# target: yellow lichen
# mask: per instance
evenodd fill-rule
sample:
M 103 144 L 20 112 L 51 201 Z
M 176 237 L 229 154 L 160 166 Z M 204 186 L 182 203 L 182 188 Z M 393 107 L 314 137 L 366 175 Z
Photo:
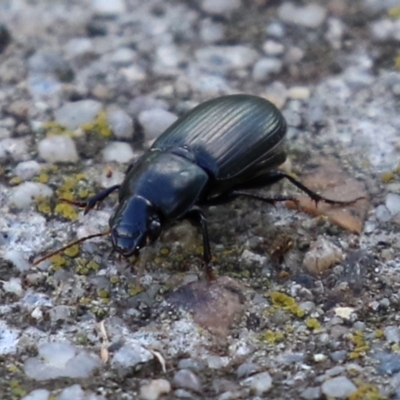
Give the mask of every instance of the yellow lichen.
M 113 276 L 112 276 L 109 278 L 110 282 L 110 283 L 115 284 L 119 283 L 120 281 L 120 280 L 119 276 L 115 276 L 117 275 Z
M 170 253 L 170 249 L 166 247 L 164 247 L 160 249 L 160 255 L 165 256 L 166 256 Z
M 305 321 L 307 327 L 310 329 L 317 331 L 321 329 L 321 325 L 319 321 L 317 319 L 313 318 L 307 318 Z
M 295 299 L 282 292 L 271 292 L 269 295 L 271 299 L 274 306 L 283 308 L 284 309 L 289 311 L 294 315 L 300 318 L 304 317 L 305 313 L 304 312 L 299 306 L 296 302 Z
M 383 183 L 388 183 L 392 180 L 394 179 L 394 173 L 391 171 L 386 171 L 381 174 L 381 179 Z
M 9 184 L 13 186 L 19 185 L 22 181 L 22 179 L 20 177 L 16 176 L 14 177 L 9 180 Z
M 384 335 L 384 331 L 381 329 L 377 329 L 374 334 L 375 338 L 377 338 L 378 339 L 383 337 Z
M 355 392 L 348 396 L 348 400 L 384 400 L 385 398 L 379 393 L 379 389 L 375 386 L 370 384 L 365 384 L 361 386 L 355 391 Z
M 96 271 L 99 270 L 100 266 L 96 261 L 92 260 L 90 261 L 86 264 L 86 266 L 87 268 L 92 271 Z
M 390 16 L 392 18 L 400 18 L 400 6 L 396 6 L 394 7 L 389 9 L 388 12 L 388 16 Z
M 108 299 L 109 297 L 109 292 L 105 289 L 99 289 L 97 292 L 98 296 L 102 299 Z
M 400 69 L 400 55 L 397 55 L 394 60 L 394 65 L 396 69 Z
M 49 179 L 49 174 L 46 172 L 42 171 L 37 178 L 37 181 L 44 184 L 48 183 Z
M 50 261 L 52 265 L 52 269 L 55 270 L 57 270 L 61 268 L 67 264 L 67 260 L 62 256 L 60 254 L 56 254 L 49 258 Z
M 273 345 L 278 342 L 282 341 L 284 338 L 284 334 L 280 332 L 275 332 L 271 330 L 269 330 L 260 336 L 260 340 L 264 342 L 268 342 L 269 344 Z
M 51 136 L 56 135 L 63 134 L 67 133 L 67 128 L 59 124 L 54 121 L 50 121 L 43 124 L 43 128 L 47 135 L 47 136 Z
M 105 138 L 111 138 L 112 136 L 112 132 L 109 126 L 107 119 L 107 113 L 103 111 L 99 113 L 94 121 L 88 123 L 83 125 L 82 128 L 86 133 L 95 133 Z
M 73 258 L 78 256 L 80 251 L 80 249 L 79 245 L 74 245 L 65 250 L 64 253 L 66 255 L 69 257 Z
M 74 207 L 67 203 L 63 202 L 56 204 L 55 210 L 54 210 L 56 214 L 66 219 L 72 220 L 72 221 L 77 219 L 78 215 Z
M 144 291 L 144 287 L 140 286 L 141 285 L 131 284 L 133 285 L 129 285 L 129 287 L 128 291 L 130 296 L 135 296 L 139 294 Z

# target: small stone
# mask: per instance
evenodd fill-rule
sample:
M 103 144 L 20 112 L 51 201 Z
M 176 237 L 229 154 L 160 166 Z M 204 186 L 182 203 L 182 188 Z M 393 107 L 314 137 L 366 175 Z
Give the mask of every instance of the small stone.
M 357 390 L 357 388 L 348 378 L 343 376 L 338 376 L 340 377 L 335 377 L 324 382 L 321 387 L 322 393 L 329 398 L 347 398 Z
M 87 398 L 85 392 L 80 385 L 76 384 L 71 386 L 70 386 L 62 390 L 62 392 L 58 395 L 57 400 L 73 400 L 71 399 L 78 400 L 86 400 Z M 89 399 L 92 400 L 92 398 Z
M 392 375 L 399 372 L 400 370 L 400 355 L 393 353 L 381 352 L 379 352 L 375 354 L 374 358 L 378 359 L 380 362 L 379 367 L 378 365 L 377 370 L 380 374 L 385 375 Z
M 145 80 L 147 76 L 146 72 L 141 66 L 137 65 L 131 65 L 131 66 L 124 68 L 123 67 L 120 71 L 122 75 L 124 75 L 127 80 L 131 82 L 140 82 Z
M 268 25 L 267 24 L 266 31 L 267 35 L 278 38 L 283 38 L 285 34 L 285 28 L 283 24 L 279 22 L 273 22 Z
M 25 182 L 11 189 L 10 202 L 12 204 L 19 209 L 25 209 L 30 207 L 35 201 L 39 197 L 46 197 L 48 198 L 53 196 L 53 190 L 48 186 L 44 184 L 37 182 Z
M 249 266 L 253 264 L 257 264 L 261 266 L 266 264 L 268 258 L 255 253 L 245 249 L 241 255 L 240 257 L 240 261 L 244 263 L 245 265 Z
M 385 204 L 387 209 L 388 209 L 392 216 L 396 215 L 396 214 L 400 213 L 400 195 L 396 193 L 389 193 L 386 195 Z
M 253 68 L 253 79 L 257 82 L 267 81 L 270 75 L 275 74 L 280 72 L 282 68 L 282 63 L 279 59 L 273 58 L 263 58 L 256 62 Z
M 79 159 L 75 143 L 69 136 L 65 135 L 55 135 L 53 136 L 47 137 L 41 140 L 38 145 L 38 149 L 39 157 L 44 160 L 51 163 L 66 163 L 70 162 L 75 164 Z
M 49 390 L 43 389 L 38 389 L 31 392 L 27 395 L 22 398 L 21 400 L 48 400 L 50 397 L 51 393 Z M 78 399 L 77 399 L 75 400 L 80 400 Z
M 224 357 L 216 356 L 210 355 L 212 356 L 207 357 L 207 362 L 208 368 L 213 369 L 220 369 L 226 367 L 229 363 L 229 359 L 228 357 Z
M 49 314 L 51 321 L 55 322 L 60 321 L 64 321 L 68 319 L 70 315 L 70 308 L 67 306 L 61 305 L 53 308 L 49 311 Z
M 140 388 L 140 392 L 139 396 L 141 400 L 158 400 L 162 395 L 170 393 L 171 389 L 171 385 L 167 380 L 163 379 L 154 379 L 156 380 L 151 380 L 148 384 L 144 385 Z
M 326 17 L 326 9 L 320 5 L 315 3 L 311 3 L 304 6 L 297 6 L 294 4 L 289 2 L 285 2 L 279 7 L 277 12 L 278 16 L 281 20 L 285 22 L 303 26 L 309 28 L 316 28 L 320 26 L 324 21 Z
M 111 366 L 114 368 L 132 368 L 139 364 L 145 363 L 153 359 L 152 353 L 143 347 L 137 344 L 129 345 L 131 344 L 126 344 L 119 349 L 114 355 L 111 362 Z
M 285 85 L 281 82 L 276 81 L 269 85 L 266 92 L 264 96 L 266 98 L 274 104 L 280 109 L 285 105 L 287 98 L 287 89 Z
M 224 15 L 228 15 L 234 11 L 241 7 L 241 0 L 203 0 L 201 6 L 202 10 L 210 14 L 223 16 Z
M 116 138 L 121 139 L 132 139 L 134 134 L 133 120 L 124 110 L 120 109 L 113 109 L 108 112 L 107 117 L 108 124 L 109 124 L 112 131 Z
M 345 350 L 340 350 L 330 353 L 330 357 L 333 361 L 337 363 L 345 361 L 347 357 L 347 351 Z
M 5 260 L 9 261 L 21 272 L 23 272 L 28 271 L 31 267 L 30 263 L 26 260 L 23 253 L 17 250 L 7 250 L 3 257 L 4 257 Z
M 68 62 L 63 58 L 61 54 L 55 52 L 45 51 L 39 51 L 32 55 L 28 61 L 29 67 L 29 72 L 32 74 L 46 75 L 49 74 L 55 77 L 59 80 L 63 82 L 70 82 L 74 76 L 74 72 Z
M 215 43 L 223 39 L 224 37 L 224 29 L 222 25 L 214 22 L 208 19 L 206 19 L 201 21 L 200 26 L 200 38 L 206 43 L 210 44 Z
M 98 101 L 87 99 L 89 100 L 82 100 L 74 102 L 67 103 L 55 112 L 55 119 L 57 123 L 65 127 L 70 130 L 75 130 L 80 126 L 84 124 L 92 121 L 96 118 L 97 114 L 101 111 L 102 107 L 101 103 L 97 102 Z
M 199 378 L 191 371 L 187 369 L 184 369 L 180 370 L 176 373 L 175 374 L 173 378 L 173 386 L 177 388 L 181 388 L 186 389 L 197 392 L 201 392 L 201 385 L 199 381 Z
M 9 293 L 13 293 L 19 297 L 23 294 L 23 292 L 22 283 L 20 278 L 10 278 L 10 280 L 4 282 L 3 285 L 3 289 L 4 291 Z
M 28 146 L 26 140 L 23 138 L 7 138 L 0 140 L 0 160 L 10 157 L 15 161 L 21 161 L 25 159 L 29 156 L 28 153 Z
M 247 379 L 246 380 L 245 382 L 250 384 L 250 387 L 252 391 L 253 392 L 257 395 L 261 395 L 269 391 L 272 387 L 272 379 L 269 373 L 267 372 L 264 372 L 257 374 Z
M 267 40 L 263 45 L 263 49 L 266 54 L 272 56 L 278 55 L 283 53 L 284 51 L 284 45 L 280 43 L 273 40 Z
M 301 48 L 293 46 L 294 47 L 291 47 L 286 51 L 284 59 L 285 59 L 285 63 L 290 64 L 296 64 L 300 62 L 304 57 L 305 53 L 304 52 Z
M 40 165 L 37 161 L 33 160 L 28 160 L 30 161 L 25 161 L 21 162 L 16 166 L 14 171 L 16 176 L 17 176 L 23 181 L 29 180 L 39 174 L 41 170 L 41 166 Z
M 301 392 L 300 397 L 306 400 L 319 400 L 321 397 L 321 391 L 320 387 L 310 387 Z
M 21 348 L 18 342 L 21 334 L 21 332 L 13 329 L 9 327 L 3 320 L 0 320 L 0 355 L 3 356 L 9 354 L 14 354 L 17 350 L 17 348 Z
M 386 326 L 384 330 L 384 334 L 386 339 L 390 344 L 394 343 L 396 344 L 400 343 L 400 332 L 398 327 L 394 326 Z
M 195 77 L 191 79 L 190 84 L 193 91 L 202 93 L 204 95 L 211 97 L 217 96 L 223 94 L 229 93 L 230 89 L 228 83 L 224 78 L 220 76 L 210 75 L 201 75 Z
M 111 162 L 126 163 L 130 161 L 134 156 L 131 146 L 127 143 L 121 142 L 110 142 L 103 150 L 103 160 L 106 162 Z
M 94 52 L 93 44 L 91 39 L 86 37 L 80 37 L 71 39 L 66 43 L 65 48 L 65 52 L 68 59 L 73 60 L 74 64 L 77 65 L 82 66 L 89 63 L 96 56 Z M 83 101 L 91 101 L 89 100 L 80 100 Z
M 376 206 L 375 213 L 376 217 L 379 222 L 388 222 L 391 218 L 391 213 L 385 205 L 382 204 L 377 207 Z
M 378 41 L 384 41 L 388 40 L 392 36 L 394 29 L 394 22 L 388 18 L 384 18 L 376 21 L 371 21 L 370 25 L 369 23 L 371 33 L 373 38 Z
M 114 16 L 122 14 L 126 11 L 126 5 L 124 0 L 92 0 L 92 7 L 95 14 L 99 16 L 105 17 Z
M 316 242 L 312 243 L 309 250 L 306 254 L 303 261 L 303 265 L 307 270 L 309 272 L 313 274 L 318 274 L 325 271 L 332 266 L 337 263 L 343 260 L 343 254 L 342 250 L 332 243 L 323 237 L 319 236 Z
M 177 120 L 177 116 L 170 112 L 160 108 L 155 108 L 153 109 L 147 110 L 140 112 L 138 118 L 139 122 L 143 128 L 145 134 L 146 140 L 154 140 L 162 133 L 173 123 Z
M 258 53 L 253 48 L 241 45 L 237 45 L 235 46 L 210 46 L 200 49 L 195 52 L 195 56 L 201 69 L 210 73 L 224 74 L 233 70 L 243 69 L 253 65 L 258 57 Z
M 117 49 L 112 55 L 111 58 L 111 62 L 116 65 L 121 66 L 128 66 L 134 62 L 135 61 L 137 57 L 137 53 L 133 50 L 129 48 L 125 47 Z
M 162 76 L 174 76 L 180 73 L 179 67 L 180 63 L 182 63 L 184 59 L 183 53 L 174 45 L 167 45 L 158 47 L 156 51 L 153 70 L 154 70 L 155 74 Z
M 204 365 L 198 361 L 194 359 L 190 358 L 187 358 L 179 360 L 178 365 L 178 369 L 189 369 L 195 371 L 200 371 L 204 369 Z
M 241 379 L 246 378 L 252 375 L 253 375 L 260 370 L 260 366 L 254 363 L 250 362 L 246 362 L 246 363 L 241 364 L 237 369 L 236 373 L 238 378 Z
M 302 86 L 295 86 L 290 88 L 289 87 L 287 94 L 289 98 L 299 100 L 305 100 L 309 98 L 310 96 L 310 90 L 308 87 Z

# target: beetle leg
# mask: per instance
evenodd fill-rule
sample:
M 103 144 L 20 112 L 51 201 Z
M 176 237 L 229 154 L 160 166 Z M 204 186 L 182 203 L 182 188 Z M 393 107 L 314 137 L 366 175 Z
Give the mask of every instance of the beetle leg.
M 281 180 L 286 178 L 288 180 L 299 189 L 308 195 L 316 204 L 320 201 L 323 201 L 328 204 L 337 205 L 350 205 L 354 203 L 359 200 L 366 198 L 364 197 L 359 197 L 353 200 L 347 201 L 335 200 L 329 199 L 316 193 L 288 174 L 280 171 L 271 171 L 261 176 L 265 179 L 265 184 L 272 184 L 276 183 Z M 293 200 L 292 198 L 287 200 Z
M 188 219 L 195 227 L 200 227 L 202 231 L 203 241 L 203 258 L 205 265 L 206 274 L 209 281 L 214 279 L 212 268 L 210 264 L 211 258 L 211 253 L 208 232 L 207 225 L 207 221 L 202 211 L 198 208 L 194 208 L 185 214 L 184 218 Z
M 298 209 L 299 207 L 299 201 L 296 197 L 292 196 L 280 196 L 268 197 L 254 193 L 243 191 L 234 191 L 230 193 L 231 198 L 241 197 L 239 196 L 246 197 L 258 200 L 268 203 L 274 206 L 276 202 L 293 201 L 296 205 Z
M 74 205 L 78 207 L 85 208 L 84 214 L 88 214 L 86 213 L 93 208 L 107 197 L 114 191 L 119 189 L 121 185 L 114 185 L 90 197 L 85 201 L 73 201 L 65 199 L 59 199 L 70 204 Z

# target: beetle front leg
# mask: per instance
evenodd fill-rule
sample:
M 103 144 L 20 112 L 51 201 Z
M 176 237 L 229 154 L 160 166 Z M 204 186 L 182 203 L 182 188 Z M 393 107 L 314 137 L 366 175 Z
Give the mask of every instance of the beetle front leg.
M 85 201 L 72 201 L 67 199 L 61 198 L 60 200 L 76 206 L 78 207 L 85 208 L 84 214 L 86 215 L 88 211 L 95 207 L 96 205 L 102 201 L 111 194 L 111 193 L 120 188 L 120 185 L 114 185 L 90 197 Z
M 211 260 L 211 254 L 209 238 L 208 234 L 207 221 L 203 213 L 200 209 L 194 208 L 185 214 L 184 218 L 189 220 L 195 227 L 200 227 L 202 231 L 203 241 L 203 258 L 205 265 L 205 270 L 208 281 L 214 280 L 214 276 L 210 262 Z

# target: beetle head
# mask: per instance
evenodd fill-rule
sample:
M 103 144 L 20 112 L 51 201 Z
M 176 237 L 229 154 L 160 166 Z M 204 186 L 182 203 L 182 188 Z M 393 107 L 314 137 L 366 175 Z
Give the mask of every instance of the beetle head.
M 151 203 L 142 197 L 134 195 L 119 205 L 114 215 L 110 220 L 111 238 L 113 247 L 117 252 L 126 257 L 138 254 L 141 248 L 155 241 L 159 236 L 161 232 L 161 223 L 159 214 Z

